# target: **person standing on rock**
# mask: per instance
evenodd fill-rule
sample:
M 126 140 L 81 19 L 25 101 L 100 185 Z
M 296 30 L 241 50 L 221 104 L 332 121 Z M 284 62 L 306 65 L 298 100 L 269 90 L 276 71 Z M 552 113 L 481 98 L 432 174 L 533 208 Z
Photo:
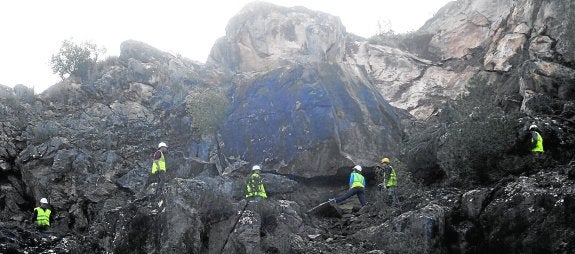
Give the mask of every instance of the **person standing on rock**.
M 537 125 L 532 124 L 529 128 L 529 130 L 531 134 L 531 151 L 534 155 L 538 156 L 544 153 L 543 144 L 543 139 L 538 129 Z
M 384 157 L 381 161 L 381 166 L 376 166 L 376 173 L 378 177 L 379 184 L 378 185 L 379 188 L 386 188 L 388 191 L 388 199 L 390 203 L 394 205 L 399 204 L 396 194 L 397 179 L 397 175 L 395 170 L 390 164 L 390 158 Z
M 366 185 L 365 178 L 361 175 L 362 167 L 358 165 L 353 167 L 353 171 L 350 176 L 349 181 L 349 190 L 345 194 L 329 199 L 329 204 L 334 204 L 342 202 L 352 196 L 357 195 L 360 203 L 363 208 L 366 204 L 364 190 Z
M 261 174 L 261 167 L 258 165 L 254 165 L 252 168 L 252 172 L 253 172 L 247 181 L 247 186 L 246 199 L 256 201 L 256 202 L 263 198 L 263 199 L 267 198 L 267 196 L 260 172 Z
M 154 153 L 153 158 L 152 167 L 151 171 L 152 177 L 157 177 L 159 184 L 158 189 L 163 186 L 166 176 L 166 169 L 165 154 L 167 150 L 168 146 L 165 142 L 160 142 L 158 145 L 158 150 Z
M 45 230 L 49 228 L 52 221 L 52 215 L 51 217 L 52 212 L 48 207 L 48 200 L 45 198 L 41 198 L 40 201 L 40 206 L 35 208 L 32 217 L 32 221 L 34 222 L 35 220 L 37 227 L 41 230 Z

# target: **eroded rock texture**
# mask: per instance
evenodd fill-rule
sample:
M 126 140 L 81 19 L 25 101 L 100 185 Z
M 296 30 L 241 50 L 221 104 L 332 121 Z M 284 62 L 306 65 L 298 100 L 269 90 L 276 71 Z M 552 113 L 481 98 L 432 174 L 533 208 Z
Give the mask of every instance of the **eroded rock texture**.
M 401 207 L 393 207 L 375 201 L 385 194 L 376 190 L 372 166 L 384 155 L 396 159 L 405 130 L 400 119 L 425 120 L 440 115 L 449 101 L 467 92 L 466 82 L 478 73 L 496 85 L 497 94 L 493 100 L 508 112 L 521 112 L 540 123 L 552 157 L 563 163 L 572 156 L 575 82 L 573 32 L 575 5 L 570 1 L 501 0 L 497 1 L 461 0 L 447 4 L 417 32 L 407 35 L 364 39 L 347 33 L 337 17 L 299 7 L 287 8 L 259 2 L 250 4 L 229 22 L 225 36 L 217 41 L 205 65 L 163 52 L 139 41 L 122 42 L 120 56 L 100 63 L 93 78 L 82 82 L 70 77 L 37 96 L 25 86 L 0 89 L 0 253 L 56 252 L 61 253 L 223 253 L 384 253 L 407 250 L 419 253 L 446 253 L 573 252 L 573 164 L 546 163 L 546 168 L 524 168 L 493 185 L 466 189 L 413 185 L 400 186 Z M 223 92 L 232 105 L 215 133 L 198 136 L 193 132 L 194 120 L 187 107 L 192 93 L 210 88 Z M 332 209 L 338 216 L 309 215 L 305 210 L 345 190 L 351 165 L 364 165 L 371 205 L 361 211 L 354 199 Z M 245 203 L 245 178 L 253 164 L 261 164 L 270 199 L 257 205 Z M 51 231 L 38 233 L 28 219 L 39 198 L 47 196 L 55 213 Z M 150 181 L 150 157 L 159 141 L 167 142 L 168 179 L 160 183 Z M 419 157 L 416 170 L 439 165 Z

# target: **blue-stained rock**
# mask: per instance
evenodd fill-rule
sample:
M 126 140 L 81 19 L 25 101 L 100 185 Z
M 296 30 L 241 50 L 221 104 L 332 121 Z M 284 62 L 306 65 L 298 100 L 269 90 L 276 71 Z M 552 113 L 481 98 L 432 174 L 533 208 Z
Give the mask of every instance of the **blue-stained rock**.
M 357 70 L 343 65 L 321 64 L 319 65 L 297 65 L 277 69 L 236 87 L 233 92 L 233 110 L 224 125 L 222 133 L 224 143 L 223 152 L 229 156 L 239 157 L 248 162 L 266 165 L 270 169 L 285 173 L 308 177 L 335 174 L 337 168 L 349 166 L 354 164 L 373 165 L 382 154 L 396 154 L 401 131 L 398 118 L 394 110 L 371 86 L 369 82 L 353 74 Z

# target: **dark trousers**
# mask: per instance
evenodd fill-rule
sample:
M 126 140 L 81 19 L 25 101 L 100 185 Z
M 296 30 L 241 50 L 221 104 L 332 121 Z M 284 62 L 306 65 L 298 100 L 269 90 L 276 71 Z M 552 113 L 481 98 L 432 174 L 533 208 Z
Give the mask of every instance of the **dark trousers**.
M 49 228 L 49 226 L 45 225 L 42 226 L 36 225 L 37 229 L 41 232 L 44 232 L 48 230 Z
M 150 184 L 154 183 L 158 183 L 157 187 L 156 188 L 156 194 L 162 189 L 163 189 L 164 184 L 168 179 L 165 171 L 158 171 L 157 173 L 153 174 L 151 174 L 148 178 L 148 180 L 144 188 L 145 190 Z
M 388 188 L 387 186 L 388 192 L 388 199 L 390 204 L 395 205 L 399 205 L 399 201 L 397 197 L 396 192 L 395 186 L 389 186 Z
M 342 195 L 335 198 L 337 204 L 345 200 L 354 195 L 357 195 L 362 207 L 366 204 L 364 192 L 364 188 L 358 187 L 350 189 L 346 192 L 346 193 Z

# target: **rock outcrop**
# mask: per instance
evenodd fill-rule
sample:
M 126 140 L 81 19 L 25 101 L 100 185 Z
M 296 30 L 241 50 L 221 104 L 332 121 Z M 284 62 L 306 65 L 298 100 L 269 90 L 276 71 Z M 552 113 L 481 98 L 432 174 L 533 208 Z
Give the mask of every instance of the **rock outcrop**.
M 235 56 L 236 62 L 217 54 L 217 48 L 225 48 L 230 45 L 215 46 L 212 57 L 222 63 L 201 65 L 156 49 L 141 42 L 127 41 L 122 44 L 120 56 L 102 63 L 93 79 L 81 83 L 68 78 L 36 97 L 23 86 L 6 90 L 0 103 L 3 113 L 0 158 L 2 196 L 0 209 L 2 222 L 29 225 L 28 215 L 41 197 L 47 197 L 55 214 L 53 227 L 55 240 L 43 245 L 48 249 L 54 249 L 63 241 L 79 241 L 83 238 L 64 238 L 66 231 L 81 236 L 96 235 L 93 251 L 134 253 L 145 252 L 205 252 L 225 232 L 213 229 L 213 225 L 235 218 L 231 215 L 240 208 L 236 199 L 244 197 L 243 171 L 254 163 L 263 164 L 267 184 L 272 197 L 290 196 L 298 190 L 298 182 L 276 173 L 301 179 L 348 174 L 348 166 L 359 163 L 371 166 L 381 153 L 396 151 L 402 133 L 395 111 L 372 86 L 367 75 L 361 68 L 343 63 L 345 29 L 336 17 L 300 8 L 289 9 L 256 2 L 229 23 L 227 40 L 236 43 L 238 38 L 253 36 L 250 50 Z M 230 249 L 260 248 L 276 250 L 288 248 L 302 249 L 307 232 L 317 233 L 302 224 L 299 205 L 291 200 L 273 204 L 282 208 L 278 211 L 272 209 L 273 219 L 259 211 L 262 223 L 254 232 L 253 239 L 242 240 L 240 236 L 232 236 Z M 192 135 L 193 118 L 187 110 L 188 93 L 206 88 L 222 89 L 232 100 L 232 108 L 218 135 L 198 137 Z M 162 187 L 149 182 L 150 155 L 159 141 L 166 141 L 170 147 L 167 155 L 169 181 Z M 261 39 L 273 34 L 276 25 L 283 27 L 277 38 Z M 27 249 L 22 244 L 3 245 L 1 252 L 12 248 Z M 270 31 L 256 30 L 262 23 L 270 23 Z M 72 252 L 80 250 L 79 246 L 69 246 Z M 268 232 L 268 236 L 260 238 L 260 231 Z M 210 202 L 215 200 L 220 204 L 215 208 Z M 16 238 L 23 243 L 33 239 Z M 227 173 L 227 178 L 221 178 L 218 173 Z M 297 239 L 286 245 L 287 238 Z M 261 245 L 249 245 L 252 240 Z M 275 17 L 268 20 L 265 13 Z M 221 190 L 213 195 L 211 189 Z M 263 52 L 271 56 L 261 58 Z M 296 49 L 292 42 L 300 43 Z
M 548 97 L 560 104 L 554 113 L 562 113 L 564 104 L 573 96 L 573 51 L 565 49 L 573 48 L 573 34 L 569 28 L 573 22 L 572 13 L 573 7 L 571 1 L 558 1 L 546 2 L 526 0 L 522 1 L 503 0 L 492 2 L 463 0 L 451 2 L 444 7 L 419 30 L 411 34 L 388 38 L 384 35 L 374 39 L 376 43 L 356 41 L 348 45 L 348 60 L 364 66 L 385 98 L 394 106 L 407 110 L 418 119 L 422 120 L 438 113 L 446 101 L 466 92 L 465 83 L 476 74 L 488 75 L 492 81 L 500 84 L 502 104 L 533 114 L 550 113 L 548 109 L 531 106 L 530 100 L 539 101 Z M 382 40 L 383 45 L 378 45 L 378 40 Z
M 520 177 L 516 179 L 506 179 L 494 188 L 473 190 L 466 193 L 461 197 L 459 209 L 456 209 L 450 219 L 450 227 L 447 231 L 455 235 L 450 239 L 452 251 L 460 253 L 471 253 L 484 252 L 497 253 L 520 252 L 531 252 L 569 253 L 575 249 L 573 218 L 574 207 L 573 202 L 574 189 L 572 180 L 568 180 L 565 172 L 541 172 L 530 177 Z
M 277 69 L 268 73 L 234 89 L 234 109 L 226 121 L 222 130 L 223 152 L 231 156 L 238 156 L 247 161 L 262 163 L 283 174 L 289 174 L 306 177 L 322 176 L 336 174 L 340 167 L 354 164 L 373 165 L 382 153 L 391 153 L 396 150 L 401 135 L 397 117 L 393 109 L 366 82 L 354 74 L 358 71 L 347 66 L 322 64 L 313 66 L 300 65 Z
M 337 63 L 342 61 L 345 50 L 345 29 L 340 20 L 334 16 L 300 7 L 288 8 L 261 2 L 256 2 L 247 5 L 234 17 L 230 21 L 226 29 L 226 36 L 218 40 L 212 49 L 207 63 L 217 65 L 237 72 L 270 71 L 280 67 L 289 66 L 294 64 L 317 63 Z
M 575 84 L 573 23 L 575 6 L 569 1 L 501 0 L 488 2 L 461 0 L 450 3 L 416 33 L 388 38 L 377 37 L 367 40 L 347 33 L 339 18 L 300 7 L 286 8 L 259 2 L 247 5 L 227 26 L 226 36 L 217 41 L 205 66 L 134 41 L 123 42 L 120 56 L 100 63 L 93 78 L 80 83 L 72 78 L 60 82 L 39 95 L 22 85 L 12 89 L 0 87 L 0 253 L 52 252 L 63 253 L 237 253 L 385 253 L 404 250 L 406 246 L 382 239 L 395 239 L 418 253 L 543 252 L 569 253 L 575 250 L 573 181 L 575 177 L 572 160 Z M 527 115 L 518 126 L 532 120 L 542 124 L 549 160 L 523 168 L 511 158 L 507 162 L 515 172 L 494 172 L 506 177 L 493 186 L 423 187 L 413 182 L 406 167 L 398 164 L 400 207 L 390 207 L 382 202 L 373 177 L 373 167 L 382 155 L 396 159 L 405 133 L 400 119 L 424 120 L 439 116 L 449 101 L 467 92 L 466 82 L 478 73 L 496 85 L 496 101 L 506 112 L 521 112 Z M 195 134 L 196 121 L 189 110 L 191 95 L 209 89 L 220 91 L 231 101 L 229 110 L 214 133 Z M 346 187 L 351 165 L 364 165 L 370 205 L 361 210 L 351 202 L 326 213 L 305 214 L 310 204 L 325 201 Z M 261 164 L 269 198 L 261 203 L 245 203 L 245 178 L 252 164 Z M 50 232 L 38 232 L 30 222 L 30 214 L 39 199 L 47 196 L 55 213 Z M 150 156 L 160 140 L 168 143 L 166 180 L 156 183 L 150 175 Z M 418 155 L 417 169 L 441 166 Z

